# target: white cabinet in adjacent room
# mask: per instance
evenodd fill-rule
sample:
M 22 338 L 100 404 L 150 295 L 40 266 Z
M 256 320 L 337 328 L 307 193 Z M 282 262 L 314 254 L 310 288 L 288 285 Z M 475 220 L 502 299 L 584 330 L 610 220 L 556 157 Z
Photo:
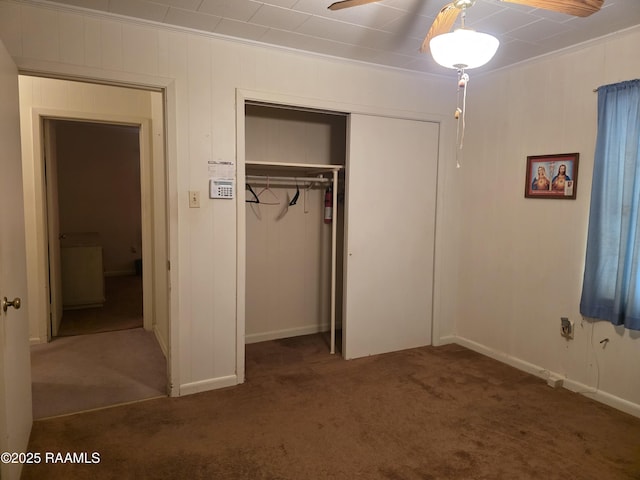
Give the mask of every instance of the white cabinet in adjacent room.
M 65 233 L 61 239 L 61 264 L 63 307 L 66 309 L 102 306 L 105 300 L 104 289 L 104 278 L 102 252 L 102 248 L 99 235 L 95 233 Z

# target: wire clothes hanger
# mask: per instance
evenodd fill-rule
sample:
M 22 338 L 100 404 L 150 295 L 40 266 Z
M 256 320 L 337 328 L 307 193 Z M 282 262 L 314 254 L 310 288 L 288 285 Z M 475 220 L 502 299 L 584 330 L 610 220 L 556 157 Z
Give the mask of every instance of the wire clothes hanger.
M 267 175 L 267 184 L 256 196 L 260 202 L 259 203 L 266 205 L 280 205 L 280 199 L 276 194 L 270 187 L 270 180 Z M 271 202 L 264 201 L 261 197 L 265 192 L 270 194 L 272 198 Z
M 254 191 L 249 183 L 246 183 L 246 189 L 253 195 L 253 199 L 246 199 L 245 202 L 248 203 L 254 203 L 259 204 L 260 202 L 260 200 Z
M 293 198 L 290 200 L 289 205 L 289 206 L 293 206 L 296 205 L 297 202 L 299 197 L 300 192 L 298 183 L 298 179 L 296 177 L 296 192 Z
M 298 182 L 296 177 L 296 192 L 293 197 L 294 198 L 289 199 L 289 193 L 287 192 L 287 203 L 286 201 L 282 210 L 276 218 L 276 220 L 280 220 L 285 217 L 288 212 L 290 206 L 294 206 L 297 202 L 299 197 L 300 192 Z

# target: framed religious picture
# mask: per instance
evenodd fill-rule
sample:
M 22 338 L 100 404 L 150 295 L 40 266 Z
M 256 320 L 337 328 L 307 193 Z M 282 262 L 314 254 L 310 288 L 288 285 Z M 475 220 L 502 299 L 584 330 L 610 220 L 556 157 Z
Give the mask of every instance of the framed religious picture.
M 528 156 L 526 170 L 525 197 L 530 198 L 563 199 L 576 199 L 579 153 L 570 153 L 568 154 L 556 154 L 550 155 Z

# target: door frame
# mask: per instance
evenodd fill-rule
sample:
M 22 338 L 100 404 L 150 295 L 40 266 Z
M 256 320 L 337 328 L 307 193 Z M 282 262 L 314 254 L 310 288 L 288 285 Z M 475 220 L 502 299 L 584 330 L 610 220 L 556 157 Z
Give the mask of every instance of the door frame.
M 126 116 L 89 113 L 82 113 L 53 109 L 33 108 L 32 112 L 33 126 L 33 145 L 34 159 L 39 158 L 43 165 L 48 162 L 44 157 L 45 149 L 43 143 L 43 134 L 46 121 L 57 120 L 62 120 L 111 125 L 121 125 L 139 128 L 141 199 L 142 254 L 143 260 L 143 323 L 144 329 L 149 331 L 153 329 L 153 320 L 155 309 L 155 296 L 153 290 L 154 276 L 161 272 L 153 272 L 153 259 L 154 245 L 152 233 L 153 229 L 153 207 L 150 202 L 153 183 L 151 164 L 151 153 L 150 148 L 151 142 L 150 119 Z M 49 272 L 52 265 L 49 260 L 48 249 L 52 243 L 48 233 L 50 229 L 48 208 L 55 206 L 48 205 L 47 184 L 45 177 L 41 181 L 36 178 L 36 182 L 40 183 L 43 189 L 42 193 L 43 207 L 47 232 L 44 236 L 44 245 L 41 245 L 45 272 Z M 47 303 L 47 316 L 41 320 L 45 325 L 40 327 L 40 331 L 47 330 L 47 340 L 51 339 L 51 324 L 48 320 L 51 314 L 51 305 Z M 50 297 L 53 301 L 57 295 L 46 288 L 47 294 L 52 293 Z
M 343 113 L 348 115 L 357 114 L 439 123 L 439 135 L 437 169 L 438 173 L 436 199 L 434 257 L 433 275 L 431 325 L 431 341 L 434 346 L 450 342 L 449 338 L 441 337 L 440 333 L 447 319 L 441 317 L 442 305 L 439 292 L 440 284 L 439 279 L 445 276 L 443 264 L 438 258 L 438 248 L 444 243 L 441 239 L 445 229 L 442 228 L 443 190 L 440 186 L 444 179 L 439 175 L 446 170 L 444 166 L 455 154 L 450 147 L 455 144 L 454 130 L 451 120 L 443 115 L 430 113 L 399 110 L 378 106 L 361 105 L 323 99 L 302 97 L 278 93 L 236 88 L 236 185 L 243 186 L 245 182 L 246 155 L 245 148 L 245 102 L 261 102 L 278 106 Z M 246 218 L 244 189 L 237 188 L 236 202 L 237 218 L 237 237 L 236 334 L 236 374 L 238 383 L 243 383 L 245 379 L 246 265 Z M 347 321 L 343 316 L 343 336 Z M 348 227 L 345 223 L 345 232 Z
M 177 281 L 177 270 L 171 260 L 177 257 L 177 232 L 171 228 L 170 219 L 175 217 L 177 206 L 171 199 L 176 197 L 177 183 L 175 175 L 177 163 L 175 123 L 176 101 L 175 83 L 171 81 L 157 86 L 93 80 L 85 77 L 71 79 L 67 76 L 45 75 L 49 78 L 159 92 L 162 96 L 162 124 L 154 127 L 163 132 L 160 148 L 164 153 L 163 165 L 151 164 L 150 153 L 156 140 L 150 119 L 127 116 L 65 111 L 35 107 L 31 109 L 31 118 L 22 120 L 23 130 L 27 123 L 32 135 L 33 164 L 26 169 L 33 177 L 33 183 L 29 185 L 35 210 L 42 212 L 41 216 L 32 223 L 31 228 L 35 233 L 37 248 L 27 250 L 29 269 L 39 278 L 48 278 L 48 228 L 45 207 L 46 194 L 44 182 L 44 144 L 42 136 L 45 118 L 134 125 L 140 128 L 140 156 L 146 155 L 149 161 L 141 162 L 141 189 L 143 217 L 143 254 L 152 261 L 143 262 L 143 283 L 145 277 L 150 280 L 144 290 L 145 329 L 153 329 L 152 321 L 153 315 L 146 315 L 161 307 L 167 318 L 167 338 L 161 338 L 154 332 L 167 360 L 167 388 L 169 396 L 179 396 L 178 322 L 171 321 L 178 316 L 177 291 L 171 289 L 170 285 Z M 40 343 L 47 335 L 50 328 L 49 282 L 46 286 L 37 288 L 35 292 L 43 305 L 31 311 L 44 318 L 38 329 L 38 337 L 30 339 L 32 343 Z M 153 244 L 153 237 L 158 235 L 164 236 L 164 258 L 158 259 Z M 153 223 L 151 212 L 155 205 L 162 214 L 160 222 Z M 152 181 L 152 170 L 163 169 L 163 177 Z M 163 294 L 146 294 L 158 285 L 163 286 Z M 19 71 L 19 75 L 42 76 L 36 73 Z

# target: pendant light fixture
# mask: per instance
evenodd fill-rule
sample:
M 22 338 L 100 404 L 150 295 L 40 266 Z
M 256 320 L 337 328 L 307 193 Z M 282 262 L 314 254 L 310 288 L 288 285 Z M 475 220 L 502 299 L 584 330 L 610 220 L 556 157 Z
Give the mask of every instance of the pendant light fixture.
M 437 63 L 445 67 L 458 70 L 458 96 L 457 107 L 454 114 L 457 124 L 456 142 L 458 146 L 456 158 L 457 167 L 460 168 L 460 159 L 463 146 L 466 123 L 466 101 L 469 77 L 465 70 L 482 66 L 489 62 L 495 54 L 499 45 L 498 39 L 491 35 L 465 28 L 466 9 L 474 4 L 476 0 L 453 0 L 453 7 L 461 10 L 461 27 L 452 32 L 436 35 L 429 42 L 429 48 L 434 59 Z
M 465 28 L 466 9 L 474 4 L 476 0 L 454 0 L 453 5 L 461 11 L 461 27 L 452 32 L 438 35 L 432 38 L 429 43 L 429 47 L 434 60 L 439 64 L 445 67 L 461 70 L 479 67 L 489 62 L 495 54 L 499 45 L 498 39 L 489 34 L 477 32 L 471 29 Z
M 438 35 L 431 40 L 430 45 L 431 52 L 434 59 L 437 63 L 447 68 L 460 69 L 469 69 L 479 67 L 489 62 L 495 54 L 499 45 L 498 39 L 489 34 L 477 32 L 463 27 L 455 30 L 454 32 Z

